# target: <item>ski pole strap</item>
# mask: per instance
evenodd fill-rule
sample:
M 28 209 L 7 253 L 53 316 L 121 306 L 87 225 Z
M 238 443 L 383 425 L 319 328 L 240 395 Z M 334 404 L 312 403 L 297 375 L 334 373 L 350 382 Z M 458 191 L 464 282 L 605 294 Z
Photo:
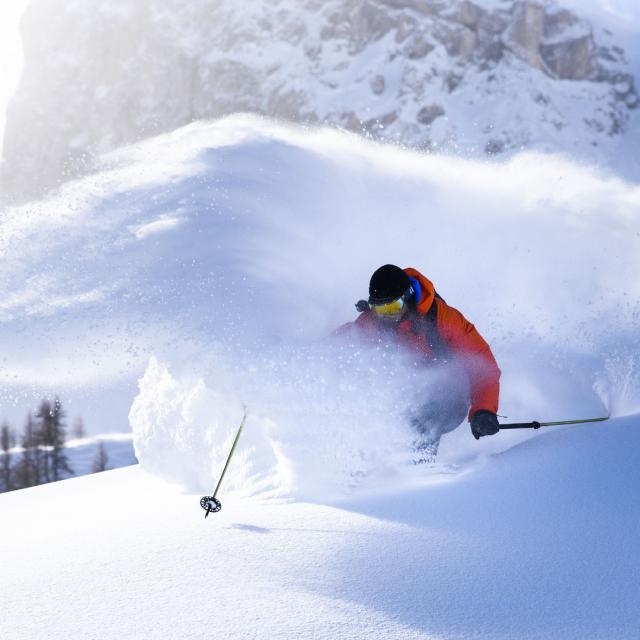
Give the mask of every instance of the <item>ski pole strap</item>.
M 239 429 L 235 438 L 231 449 L 224 467 L 217 485 L 213 494 L 212 499 L 215 500 L 216 496 L 221 484 L 228 467 L 230 461 L 232 457 L 244 426 L 247 415 L 246 410 L 245 411 Z
M 608 420 L 610 416 L 605 417 L 591 418 L 585 419 L 549 422 L 542 422 L 534 421 L 526 423 L 499 424 L 499 430 L 508 429 L 525 429 L 523 428 L 539 429 L 540 427 L 551 426 L 571 425 L 578 424 L 600 422 Z

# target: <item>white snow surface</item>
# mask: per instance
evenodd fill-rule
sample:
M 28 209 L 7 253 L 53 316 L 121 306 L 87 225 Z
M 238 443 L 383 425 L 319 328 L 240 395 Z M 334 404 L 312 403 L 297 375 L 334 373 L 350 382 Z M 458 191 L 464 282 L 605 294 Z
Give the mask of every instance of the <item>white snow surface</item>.
M 0 496 L 3 603 L 0 626 L 17 638 L 532 638 L 636 638 L 639 622 L 639 432 L 640 186 L 559 156 L 526 153 L 504 162 L 476 162 L 404 151 L 333 130 L 295 128 L 244 115 L 194 125 L 106 156 L 100 173 L 66 185 L 52 198 L 0 213 L 0 337 L 4 346 L 0 370 L 5 411 L 56 391 L 69 410 L 97 429 L 130 420 L 139 466 Z M 503 372 L 501 410 L 511 421 L 579 418 L 613 413 L 609 423 L 530 432 L 504 432 L 476 443 L 465 424 L 443 438 L 437 467 L 412 466 L 408 415 L 429 397 L 434 378 L 404 355 L 330 337 L 333 328 L 354 317 L 353 301 L 366 296 L 369 274 L 385 261 L 418 268 L 434 281 L 439 292 L 472 321 L 491 344 Z M 197 500 L 213 490 L 246 405 L 250 413 L 221 491 L 223 510 L 205 520 Z
M 105 640 L 130 638 L 385 639 L 636 639 L 639 626 L 640 504 L 637 500 L 640 415 L 612 420 L 606 427 L 583 426 L 549 432 L 458 474 L 426 474 L 419 468 L 399 487 L 333 502 L 319 498 L 312 503 L 248 499 L 233 491 L 221 491 L 222 511 L 204 520 L 197 493 L 186 493 L 134 467 L 2 495 L 0 506 L 6 526 L 0 527 L 0 543 L 3 551 L 1 627 L 8 637 L 50 640 L 93 637 Z

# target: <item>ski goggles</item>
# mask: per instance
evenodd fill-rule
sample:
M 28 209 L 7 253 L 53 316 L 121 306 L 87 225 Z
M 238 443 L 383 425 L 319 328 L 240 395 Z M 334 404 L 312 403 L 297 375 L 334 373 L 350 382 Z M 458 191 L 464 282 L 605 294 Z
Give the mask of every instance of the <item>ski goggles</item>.
M 390 302 L 380 304 L 370 303 L 370 308 L 374 313 L 382 318 L 393 318 L 401 316 L 406 306 L 404 294 L 403 296 Z

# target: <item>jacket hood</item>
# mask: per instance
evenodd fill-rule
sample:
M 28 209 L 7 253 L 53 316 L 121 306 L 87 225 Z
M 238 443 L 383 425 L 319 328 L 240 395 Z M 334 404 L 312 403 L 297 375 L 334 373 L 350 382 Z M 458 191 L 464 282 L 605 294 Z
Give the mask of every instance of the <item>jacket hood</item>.
M 421 289 L 421 297 L 416 306 L 418 312 L 422 315 L 426 314 L 429 310 L 435 299 L 435 289 L 433 283 L 427 278 L 414 268 L 405 268 L 404 271 L 410 277 L 415 279 L 419 282 Z

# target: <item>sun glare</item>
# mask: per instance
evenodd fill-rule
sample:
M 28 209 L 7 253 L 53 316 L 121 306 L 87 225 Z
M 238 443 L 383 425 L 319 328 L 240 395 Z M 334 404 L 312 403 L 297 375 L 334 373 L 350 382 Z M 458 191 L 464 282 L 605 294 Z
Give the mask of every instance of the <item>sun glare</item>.
M 15 88 L 22 68 L 23 58 L 19 30 L 19 22 L 27 4 L 27 0 L 11 0 L 0 5 L 0 142 L 3 136 L 5 115 L 7 104 Z

